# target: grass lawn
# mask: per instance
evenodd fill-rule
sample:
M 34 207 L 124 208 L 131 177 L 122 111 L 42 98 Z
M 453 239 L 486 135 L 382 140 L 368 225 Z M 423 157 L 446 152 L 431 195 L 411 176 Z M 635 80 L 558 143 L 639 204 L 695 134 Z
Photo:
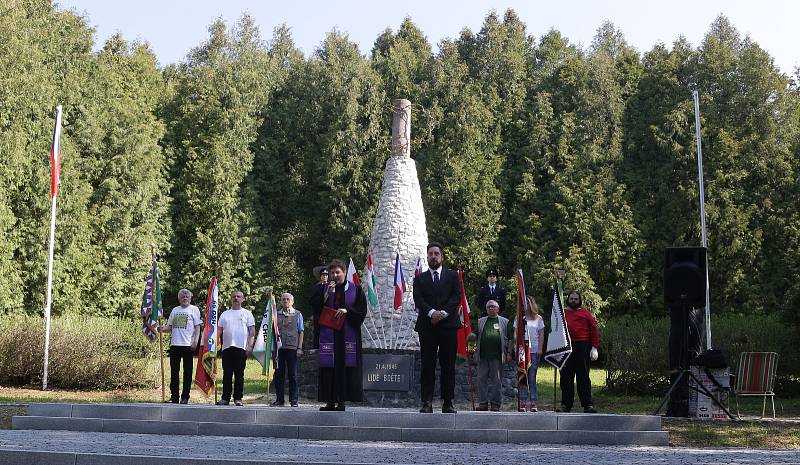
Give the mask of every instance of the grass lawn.
M 664 418 L 663 429 L 669 432 L 671 445 L 681 447 L 703 447 L 800 448 L 800 399 L 775 398 L 778 421 L 754 419 L 761 411 L 762 399 L 749 397 L 740 401 L 741 412 L 747 419 L 743 421 L 698 421 Z M 0 387 L 0 406 L 0 428 L 10 428 L 10 416 L 24 414 L 24 403 L 37 402 L 161 402 L 161 388 L 112 391 L 41 390 L 34 388 L 22 388 Z M 605 388 L 605 370 L 593 369 L 591 373 L 594 401 L 601 413 L 652 414 L 659 402 L 660 397 L 611 394 Z M 266 402 L 265 394 L 266 378 L 257 362 L 250 360 L 245 371 L 244 402 L 262 404 Z M 541 367 L 538 372 L 537 383 L 540 407 L 545 410 L 553 410 L 554 374 L 552 367 Z M 207 397 L 194 385 L 190 398 L 193 404 L 214 403 L 213 393 Z M 457 403 L 462 410 L 467 409 L 467 400 Z M 512 409 L 514 405 L 504 405 L 506 411 Z M 317 404 L 301 401 L 301 405 Z M 731 401 L 731 407 L 735 413 L 735 404 Z M 221 380 L 217 387 L 221 394 Z M 273 390 L 269 400 L 275 399 Z

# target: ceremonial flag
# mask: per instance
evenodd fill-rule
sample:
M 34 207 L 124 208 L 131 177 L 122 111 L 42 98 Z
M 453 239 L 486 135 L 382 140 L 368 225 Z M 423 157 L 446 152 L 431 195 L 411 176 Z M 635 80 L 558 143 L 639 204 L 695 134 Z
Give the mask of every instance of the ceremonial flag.
M 262 366 L 262 374 L 266 375 L 267 366 L 268 360 L 272 360 L 273 366 L 275 368 L 277 360 L 277 351 L 281 348 L 281 344 L 279 332 L 277 324 L 277 309 L 274 295 L 271 292 L 261 322 L 260 335 L 256 339 L 253 351 L 253 356 Z
M 147 338 L 152 342 L 158 338 L 159 330 L 159 318 L 163 315 L 161 304 L 161 292 L 158 273 L 158 266 L 157 257 L 154 253 L 153 258 L 152 267 L 147 276 L 145 286 L 140 314 L 143 319 L 143 331 Z
M 461 323 L 461 328 L 457 330 L 457 351 L 456 364 L 460 366 L 461 365 L 468 362 L 469 355 L 467 345 L 467 338 L 472 332 L 470 317 L 470 310 L 465 291 L 465 288 L 463 280 L 463 272 L 459 269 L 458 274 L 461 290 L 461 298 L 460 303 L 457 309 Z
M 415 280 L 417 276 L 423 272 L 422 267 L 422 258 L 418 257 L 415 267 L 414 274 L 414 275 Z
M 57 195 L 60 182 L 61 156 L 60 138 L 61 134 L 62 106 L 58 106 L 57 110 L 53 141 L 51 152 L 51 198 Z
M 377 307 L 378 303 L 376 289 L 376 282 L 374 273 L 374 269 L 371 254 L 367 258 L 366 271 L 365 276 L 367 287 L 367 295 L 370 303 L 373 307 Z
M 396 313 L 402 306 L 403 296 L 407 289 L 402 266 L 399 257 L 399 253 L 397 253 L 396 257 L 394 275 L 394 301 L 393 306 Z
M 551 330 L 547 339 L 547 346 L 544 358 L 549 363 L 560 370 L 564 367 L 565 363 L 572 351 L 571 340 L 568 331 L 567 325 L 564 314 L 562 302 L 563 291 L 561 281 L 557 280 L 557 287 L 554 291 L 553 302 L 553 309 L 551 315 Z
M 350 257 L 347 273 L 347 281 L 352 283 L 356 285 L 360 285 L 360 280 L 357 273 L 356 269 L 352 260 Z
M 528 377 L 527 379 L 528 370 L 531 365 L 530 341 L 525 340 L 526 325 L 525 316 L 527 308 L 527 303 L 523 272 L 519 269 L 516 276 L 517 282 L 517 304 L 516 329 L 516 346 L 517 384 L 518 388 L 523 387 L 528 388 Z
M 56 107 L 56 120 L 54 130 L 53 144 L 51 150 L 51 215 L 48 256 L 48 266 L 46 296 L 46 305 L 44 310 L 45 324 L 45 333 L 43 375 L 42 385 L 43 389 L 47 389 L 49 359 L 49 342 L 51 318 L 53 275 L 54 248 L 56 216 L 56 203 L 58 187 L 60 180 L 60 143 L 62 112 L 62 105 Z
M 212 274 L 208 293 L 205 318 L 203 332 L 203 340 L 198 352 L 198 369 L 196 370 L 195 383 L 207 396 L 214 385 L 216 375 L 216 361 L 218 345 L 218 336 L 217 327 L 219 307 L 218 298 L 218 285 L 216 275 Z

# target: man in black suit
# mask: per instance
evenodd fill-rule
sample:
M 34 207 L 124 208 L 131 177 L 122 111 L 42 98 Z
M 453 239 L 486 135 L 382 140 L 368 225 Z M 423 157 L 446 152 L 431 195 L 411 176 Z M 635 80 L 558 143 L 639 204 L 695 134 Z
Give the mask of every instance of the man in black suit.
M 503 316 L 507 318 L 509 317 L 506 313 L 506 297 L 507 291 L 497 283 L 498 273 L 494 267 L 486 271 L 487 284 L 480 289 L 477 299 L 478 308 L 480 312 L 481 317 L 487 316 L 486 309 L 486 303 L 491 300 L 493 300 L 497 302 L 499 306 L 499 315 Z
M 432 402 L 435 380 L 436 361 L 438 356 L 441 375 L 441 396 L 443 400 L 442 413 L 456 413 L 453 404 L 455 381 L 455 362 L 457 347 L 457 331 L 462 325 L 457 309 L 461 298 L 461 291 L 457 272 L 443 267 L 444 253 L 441 243 L 432 242 L 427 247 L 427 257 L 429 269 L 414 279 L 413 294 L 415 305 L 419 312 L 415 327 L 419 335 L 421 354 L 421 392 L 422 404 L 421 413 L 432 413 Z

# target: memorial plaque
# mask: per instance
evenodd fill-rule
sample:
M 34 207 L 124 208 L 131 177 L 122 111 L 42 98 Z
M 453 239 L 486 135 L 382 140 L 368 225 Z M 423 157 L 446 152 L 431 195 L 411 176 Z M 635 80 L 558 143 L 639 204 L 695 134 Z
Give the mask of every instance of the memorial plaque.
M 410 355 L 376 354 L 364 354 L 362 359 L 363 365 L 363 390 L 386 391 L 411 391 L 414 357 Z

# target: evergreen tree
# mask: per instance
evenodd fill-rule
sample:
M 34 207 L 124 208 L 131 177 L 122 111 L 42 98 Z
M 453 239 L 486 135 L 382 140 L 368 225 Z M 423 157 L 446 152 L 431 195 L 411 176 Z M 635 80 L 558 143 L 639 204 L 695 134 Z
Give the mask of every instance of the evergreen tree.
M 221 267 L 220 285 L 223 296 L 235 288 L 240 288 L 247 294 L 251 293 L 253 264 L 259 257 L 254 257 L 250 244 L 255 234 L 253 213 L 243 191 L 243 185 L 252 168 L 253 156 L 251 145 L 256 139 L 264 105 L 270 88 L 269 57 L 252 18 L 245 14 L 229 32 L 221 20 L 210 25 L 208 41 L 191 51 L 186 62 L 171 72 L 173 81 L 167 84 L 174 92 L 162 111 L 162 116 L 167 123 L 167 132 L 163 144 L 171 161 L 173 242 L 168 258 L 173 270 L 171 286 L 186 287 L 201 292 L 207 285 L 211 260 L 216 259 Z
M 298 302 L 304 302 L 308 296 L 307 287 L 312 281 L 311 268 L 335 258 L 353 257 L 357 263 L 365 257 L 379 198 L 384 164 L 389 155 L 390 130 L 384 123 L 391 107 L 383 91 L 380 78 L 347 37 L 335 31 L 330 33 L 312 57 L 289 68 L 284 84 L 277 89 L 260 134 L 257 157 L 262 177 L 258 181 L 258 196 L 264 200 L 260 217 L 269 222 L 261 224 L 262 233 L 275 239 L 266 272 L 277 285 L 295 288 Z

